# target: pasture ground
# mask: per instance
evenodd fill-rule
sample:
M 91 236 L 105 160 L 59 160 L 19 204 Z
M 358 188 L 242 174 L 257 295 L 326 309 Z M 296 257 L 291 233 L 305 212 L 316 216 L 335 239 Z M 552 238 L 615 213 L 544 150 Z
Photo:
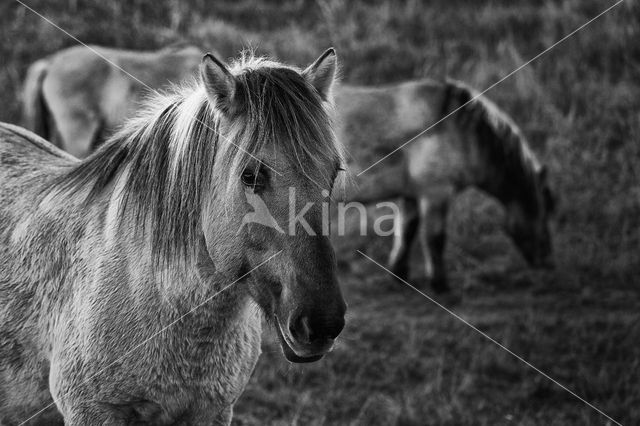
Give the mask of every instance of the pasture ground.
M 548 165 L 561 202 L 554 224 L 557 269 L 550 271 L 529 271 L 500 230 L 501 208 L 479 193 L 470 192 L 459 198 L 450 216 L 450 243 L 447 256 L 453 287 L 463 300 L 452 308 L 470 322 L 626 426 L 640 423 L 640 253 L 640 6 L 629 0 L 487 94 L 513 117 L 529 137 L 534 149 Z M 377 259 L 384 260 L 390 240 L 352 237 L 337 242 L 345 293 L 350 306 L 348 324 L 337 350 L 320 363 L 304 366 L 288 365 L 269 339 L 248 389 L 237 405 L 234 425 L 289 424 L 579 425 L 608 424 L 603 417 L 353 251 L 358 248 Z M 181 39 L 194 40 L 229 57 L 245 44 L 303 66 L 332 44 L 341 58 L 343 79 L 349 83 L 374 84 L 447 73 L 482 90 L 610 5 L 612 1 L 590 0 L 533 1 L 528 0 L 340 1 L 169 1 L 27 0 L 28 4 L 86 43 L 141 49 L 156 48 Z M 0 121 L 19 122 L 19 92 L 26 67 L 34 60 L 76 42 L 11 0 L 0 3 L 0 100 Z M 417 250 L 412 284 L 423 285 Z

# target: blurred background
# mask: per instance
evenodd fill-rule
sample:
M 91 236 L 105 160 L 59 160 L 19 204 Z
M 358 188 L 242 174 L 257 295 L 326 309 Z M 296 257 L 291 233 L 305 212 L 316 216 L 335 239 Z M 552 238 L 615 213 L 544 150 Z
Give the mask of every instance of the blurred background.
M 623 424 L 640 423 L 640 16 L 638 2 L 628 0 L 486 94 L 521 126 L 537 155 L 547 164 L 559 199 L 559 211 L 553 223 L 557 269 L 550 271 L 530 271 L 502 230 L 503 208 L 485 195 L 471 190 L 458 198 L 450 215 L 447 260 L 452 286 L 463 298 L 453 309 L 470 322 Z M 384 259 L 392 241 L 378 237 L 356 237 L 356 233 L 336 242 L 344 291 L 350 307 L 347 326 L 336 350 L 319 363 L 302 366 L 288 364 L 269 338 L 249 386 L 236 406 L 234 424 L 317 425 L 423 425 L 575 425 L 608 424 L 601 415 L 355 253 L 356 248 L 379 260 Z M 191 42 L 230 58 L 246 45 L 283 61 L 305 66 L 329 46 L 337 47 L 343 82 L 372 85 L 423 77 L 456 77 L 481 91 L 614 3 L 601 0 L 437 0 L 429 1 L 265 0 L 173 1 L 29 0 L 27 4 L 84 42 L 130 49 L 157 49 L 176 42 Z M 29 63 L 77 42 L 14 1 L 0 2 L 0 121 L 20 123 L 20 88 Z M 414 268 L 419 272 L 420 254 L 415 249 Z M 417 272 L 410 281 L 421 286 L 423 278 Z

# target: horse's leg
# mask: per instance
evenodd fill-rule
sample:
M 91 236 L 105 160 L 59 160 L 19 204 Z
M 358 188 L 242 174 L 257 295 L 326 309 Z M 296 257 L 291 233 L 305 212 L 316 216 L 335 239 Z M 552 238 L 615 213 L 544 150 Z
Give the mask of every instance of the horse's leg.
M 57 127 L 60 140 L 58 146 L 78 158 L 85 158 L 90 154 L 97 138 L 100 132 L 101 126 L 100 120 L 90 112 L 85 113 L 71 110 L 64 113 L 62 118 L 57 121 Z
M 420 239 L 425 259 L 425 267 L 426 275 L 433 289 L 437 292 L 445 292 L 449 290 L 444 262 L 444 251 L 446 239 L 446 218 L 448 210 L 448 199 L 444 198 L 432 198 L 422 197 L 419 202 Z
M 49 380 L 49 389 L 57 407 L 64 419 L 64 426 L 97 425 L 123 426 L 127 424 L 126 416 L 111 409 L 107 404 L 99 404 L 96 391 L 85 378 L 91 376 L 90 372 L 78 370 L 69 361 L 54 355 L 51 364 Z
M 419 218 L 416 198 L 402 198 L 400 206 L 400 215 L 395 219 L 399 222 L 396 225 L 398 230 L 394 236 L 393 248 L 390 253 L 388 261 L 388 268 L 395 274 L 404 280 L 409 278 L 410 257 L 411 259 L 410 250 L 418 228 Z

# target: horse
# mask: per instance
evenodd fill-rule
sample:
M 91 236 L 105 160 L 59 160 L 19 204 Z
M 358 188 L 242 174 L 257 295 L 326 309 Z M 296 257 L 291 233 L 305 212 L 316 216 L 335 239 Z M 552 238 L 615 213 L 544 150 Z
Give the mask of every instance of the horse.
M 132 51 L 96 46 L 74 46 L 35 62 L 28 68 L 23 91 L 23 126 L 51 141 L 76 157 L 83 158 L 97 148 L 96 141 L 103 141 L 139 108 L 150 88 L 161 90 L 180 82 L 189 76 L 196 75 L 201 57 L 201 48 L 191 45 L 175 45 L 155 51 Z
M 506 230 L 531 266 L 543 266 L 551 263 L 552 247 L 548 223 L 554 208 L 554 199 L 548 180 L 546 169 L 535 156 L 522 132 L 509 116 L 486 97 L 461 82 L 449 79 L 442 81 L 421 79 L 376 87 L 364 87 L 342 84 L 334 88 L 338 138 L 351 154 L 348 159 L 351 173 L 360 174 L 343 194 L 345 200 L 368 202 L 398 198 L 400 214 L 397 219 L 394 243 L 387 263 L 392 272 L 406 280 L 409 276 L 410 247 L 417 234 L 423 251 L 426 280 L 439 293 L 449 289 L 444 258 L 447 212 L 453 198 L 470 186 L 483 190 L 496 198 L 505 205 L 507 212 Z M 41 98 L 51 109 L 54 104 L 65 111 L 64 98 L 53 98 L 45 86 L 66 86 L 74 99 L 94 99 L 99 101 L 79 103 L 77 109 L 90 112 L 95 122 L 104 122 L 113 128 L 120 124 L 105 112 L 110 103 L 129 111 L 136 105 L 126 103 L 128 98 L 106 95 L 106 88 L 121 84 L 112 82 L 114 72 L 95 75 L 92 68 L 107 66 L 87 49 L 82 55 L 73 52 L 63 51 L 57 55 L 82 57 L 63 69 L 55 69 L 59 61 L 51 58 L 50 71 L 40 89 L 27 91 L 24 99 Z M 99 134 L 93 133 L 94 139 L 66 139 L 63 145 L 75 152 L 85 152 L 100 144 Z M 410 143 L 404 149 L 394 152 L 401 144 L 456 110 L 454 114 Z M 52 115 L 68 121 L 55 124 L 64 127 L 82 127 L 74 118 L 52 110 Z M 145 75 L 156 72 L 155 80 L 168 80 L 171 76 L 162 74 L 163 70 L 147 66 Z M 119 51 L 105 51 L 108 59 L 117 57 Z M 365 169 L 392 152 L 380 165 Z M 118 79 L 128 78 L 118 72 Z M 55 78 L 57 82 L 46 81 Z
M 359 177 L 357 188 L 347 188 L 347 199 L 363 202 L 372 202 L 383 199 L 398 198 L 400 215 L 397 219 L 393 246 L 388 259 L 388 268 L 401 279 L 408 279 L 411 244 L 417 235 L 422 248 L 427 279 L 436 293 L 449 291 L 444 260 L 447 213 L 452 199 L 466 188 L 476 187 L 493 196 L 505 206 L 507 219 L 506 230 L 527 261 L 534 267 L 551 265 L 552 246 L 549 221 L 555 205 L 555 197 L 549 185 L 546 168 L 535 156 L 522 132 L 512 120 L 491 101 L 460 81 L 448 79 L 444 82 L 422 79 L 374 88 L 343 85 L 336 90 L 336 106 L 340 121 L 336 130 L 348 153 L 348 168 Z
M 346 307 L 337 278 L 335 256 L 328 236 L 320 232 L 322 189 L 330 190 L 343 158 L 332 124 L 331 94 L 337 59 L 331 48 L 304 70 L 248 54 L 228 65 L 209 53 L 201 60 L 199 80 L 150 99 L 137 116 L 86 159 L 79 160 L 23 128 L 8 124 L 0 124 L 0 424 L 35 424 L 152 424 L 229 425 L 234 404 L 246 385 L 260 353 L 261 323 L 263 316 L 274 326 L 285 358 L 291 362 L 314 362 L 324 357 L 344 327 Z M 277 222 L 286 230 L 290 188 L 295 188 L 298 202 L 314 204 L 305 213 L 307 233 L 297 221 L 287 234 L 241 219 L 250 212 L 247 196 L 259 196 Z

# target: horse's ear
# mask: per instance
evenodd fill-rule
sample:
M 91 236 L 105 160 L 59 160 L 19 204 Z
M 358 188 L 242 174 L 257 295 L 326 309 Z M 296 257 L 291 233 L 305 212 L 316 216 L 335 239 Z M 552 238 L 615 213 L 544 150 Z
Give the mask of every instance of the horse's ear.
M 335 51 L 333 48 L 329 48 L 312 64 L 303 72 L 304 77 L 306 78 L 317 91 L 323 100 L 327 101 L 331 99 L 331 90 L 336 77 L 337 65 L 337 59 Z
M 200 72 L 209 100 L 213 103 L 215 107 L 226 113 L 230 108 L 235 94 L 235 80 L 224 63 L 211 53 L 207 53 L 203 58 L 200 67 Z

